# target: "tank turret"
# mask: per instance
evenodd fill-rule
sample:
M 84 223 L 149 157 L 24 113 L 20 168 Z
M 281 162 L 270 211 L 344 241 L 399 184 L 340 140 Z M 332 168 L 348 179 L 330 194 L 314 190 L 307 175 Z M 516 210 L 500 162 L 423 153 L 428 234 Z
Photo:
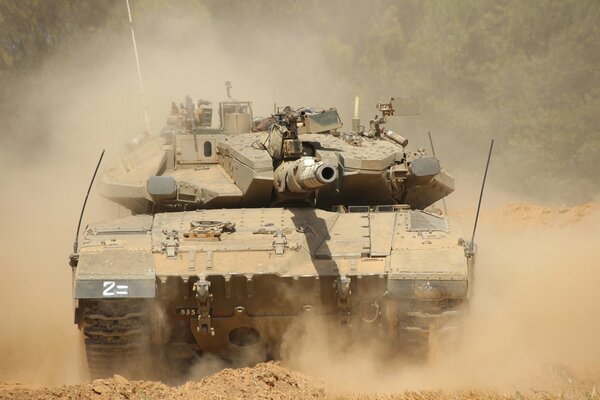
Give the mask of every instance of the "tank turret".
M 307 125 L 304 121 L 309 121 L 310 116 L 305 110 L 297 111 L 287 107 L 283 112 L 276 114 L 272 117 L 273 122 L 271 126 L 266 147 L 273 160 L 275 168 L 274 173 L 274 184 L 278 202 L 290 199 L 306 198 L 322 187 L 335 181 L 337 177 L 336 165 L 321 161 L 312 155 L 312 150 L 309 144 L 303 144 L 299 137 L 299 130 L 306 132 Z
M 295 109 L 287 107 L 257 124 L 264 130 L 253 132 L 249 125 L 243 125 L 244 132 L 231 133 L 231 126 L 209 127 L 206 122 L 211 103 L 203 100 L 195 103 L 189 96 L 183 109 L 173 104 L 168 126 L 159 138 L 147 138 L 123 156 L 122 162 L 105 173 L 102 179 L 103 194 L 139 214 L 151 207 L 158 211 L 237 206 L 244 207 L 268 207 L 276 205 L 295 204 L 301 199 L 324 209 L 339 206 L 390 204 L 405 204 L 414 209 L 422 209 L 434 203 L 453 191 L 453 180 L 440 165 L 439 161 L 421 149 L 407 150 L 408 140 L 401 135 L 386 128 L 384 124 L 396 111 L 393 98 L 387 103 L 378 102 L 377 107 L 382 114 L 369 122 L 370 129 L 364 130 L 356 116 L 352 124 L 359 131 L 339 132 L 342 125 L 336 109 L 319 110 L 312 108 Z M 244 114 L 250 118 L 251 102 L 231 102 L 220 104 L 221 114 L 226 111 L 232 115 Z

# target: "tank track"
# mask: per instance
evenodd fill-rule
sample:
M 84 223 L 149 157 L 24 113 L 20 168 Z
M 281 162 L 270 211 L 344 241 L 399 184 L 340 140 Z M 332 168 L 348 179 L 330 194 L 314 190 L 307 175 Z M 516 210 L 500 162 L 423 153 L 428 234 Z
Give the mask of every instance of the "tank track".
M 399 318 L 399 334 L 400 346 L 407 359 L 412 361 L 434 363 L 440 348 L 453 348 L 460 344 L 462 320 L 468 309 L 468 301 L 450 305 L 424 304 L 414 310 L 406 312 Z
M 149 330 L 147 305 L 142 300 L 112 299 L 108 300 L 94 301 L 88 300 L 83 305 L 82 328 L 84 335 L 87 360 L 90 374 L 93 379 L 106 377 L 118 374 L 131 378 L 141 376 L 147 364 L 149 353 L 150 334 Z

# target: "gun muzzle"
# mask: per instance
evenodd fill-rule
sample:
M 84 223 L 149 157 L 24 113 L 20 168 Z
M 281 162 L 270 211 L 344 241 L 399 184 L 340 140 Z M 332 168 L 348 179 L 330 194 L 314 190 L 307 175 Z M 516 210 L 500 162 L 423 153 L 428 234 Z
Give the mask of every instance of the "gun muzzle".
M 276 178 L 275 182 L 278 192 L 303 193 L 309 193 L 316 190 L 325 185 L 335 181 L 338 175 L 335 167 L 321 161 L 317 161 L 311 157 L 302 157 L 301 159 L 284 163 L 275 171 Z
M 299 175 L 289 174 L 288 173 L 287 180 L 293 179 L 295 181 L 302 187 L 307 190 L 317 189 L 326 184 L 334 181 L 337 176 L 337 171 L 332 166 L 323 164 L 323 162 L 317 162 L 310 166 L 303 169 L 303 170 Z

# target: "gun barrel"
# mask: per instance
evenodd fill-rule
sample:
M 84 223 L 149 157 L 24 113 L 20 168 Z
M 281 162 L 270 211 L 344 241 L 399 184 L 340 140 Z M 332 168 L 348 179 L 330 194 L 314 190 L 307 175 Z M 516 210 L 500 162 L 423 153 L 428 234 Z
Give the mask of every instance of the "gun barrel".
M 324 164 L 323 162 L 318 162 L 305 168 L 298 174 L 288 174 L 287 180 L 294 179 L 299 185 L 308 190 L 317 189 L 335 180 L 337 176 L 337 172 L 332 166 Z
M 327 164 L 322 161 L 317 161 L 311 157 L 302 157 L 301 159 L 284 163 L 278 167 L 275 173 L 276 176 L 275 183 L 279 192 L 298 193 L 310 193 L 334 181 L 338 176 L 336 168 L 334 166 Z

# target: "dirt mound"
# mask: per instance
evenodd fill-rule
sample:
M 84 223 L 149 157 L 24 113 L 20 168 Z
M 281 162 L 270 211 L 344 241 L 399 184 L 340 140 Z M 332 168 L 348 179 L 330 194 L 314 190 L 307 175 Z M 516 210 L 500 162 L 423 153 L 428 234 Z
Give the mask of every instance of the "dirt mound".
M 51 398 L 72 399 L 178 399 L 226 399 L 247 398 L 270 399 L 294 399 L 298 398 L 309 399 L 323 398 L 325 394 L 323 387 L 316 381 L 300 373 L 285 368 L 276 363 L 271 362 L 259 364 L 251 368 L 225 369 L 198 382 L 190 381 L 178 387 L 170 387 L 160 382 L 144 381 L 129 381 L 124 377 L 117 375 L 109 379 L 100 379 L 79 385 L 44 388 L 25 387 L 18 384 L 0 384 L 0 398 L 13 399 L 47 399 Z
M 540 226 L 554 226 L 566 223 L 574 224 L 580 221 L 585 217 L 598 213 L 600 214 L 600 203 L 589 203 L 574 207 L 565 207 L 555 208 L 543 207 L 533 204 L 513 204 L 497 209 L 490 210 L 487 214 L 487 218 L 498 219 L 507 222 L 519 222 L 525 224 L 534 224 Z
M 146 399 L 173 398 L 173 389 L 159 382 L 145 381 L 129 381 L 125 378 L 121 376 L 116 375 L 112 378 L 108 379 L 100 379 L 79 385 L 54 387 L 32 388 L 21 387 L 20 385 L 8 385 L 0 386 L 0 398 L 20 400 L 31 399 L 96 399 L 100 400 L 107 399 Z
M 130 381 L 117 375 L 109 379 L 95 380 L 86 384 L 48 388 L 27 388 L 20 385 L 0 384 L 0 399 L 22 400 L 37 399 L 91 399 L 98 400 L 129 399 L 253 399 L 298 399 L 353 400 L 472 400 L 476 399 L 501 400 L 513 400 L 540 399 L 549 400 L 569 398 L 594 399 L 598 396 L 596 386 L 571 387 L 555 392 L 531 389 L 524 391 L 515 390 L 509 393 L 469 390 L 452 392 L 436 391 L 407 391 L 390 394 L 343 394 L 326 392 L 320 384 L 302 374 L 288 370 L 274 363 L 261 363 L 252 368 L 227 369 L 198 382 L 190 382 L 178 387 L 170 387 L 158 382 L 142 381 Z
M 189 382 L 179 388 L 183 397 L 195 398 L 206 395 L 210 398 L 270 398 L 274 399 L 299 398 L 323 398 L 324 390 L 321 384 L 315 380 L 295 371 L 284 368 L 278 363 L 269 362 L 259 364 L 251 368 L 231 369 L 225 369 L 198 382 Z
M 529 203 L 513 203 L 502 207 L 486 209 L 481 210 L 480 221 L 481 225 L 490 225 L 497 229 L 504 231 L 510 231 L 525 228 L 541 228 L 545 227 L 552 228 L 567 225 L 572 225 L 591 218 L 600 217 L 600 203 L 594 202 L 572 207 L 545 207 Z M 451 216 L 459 220 L 465 227 L 472 226 L 475 213 L 475 209 L 468 209 L 453 212 L 449 212 Z

